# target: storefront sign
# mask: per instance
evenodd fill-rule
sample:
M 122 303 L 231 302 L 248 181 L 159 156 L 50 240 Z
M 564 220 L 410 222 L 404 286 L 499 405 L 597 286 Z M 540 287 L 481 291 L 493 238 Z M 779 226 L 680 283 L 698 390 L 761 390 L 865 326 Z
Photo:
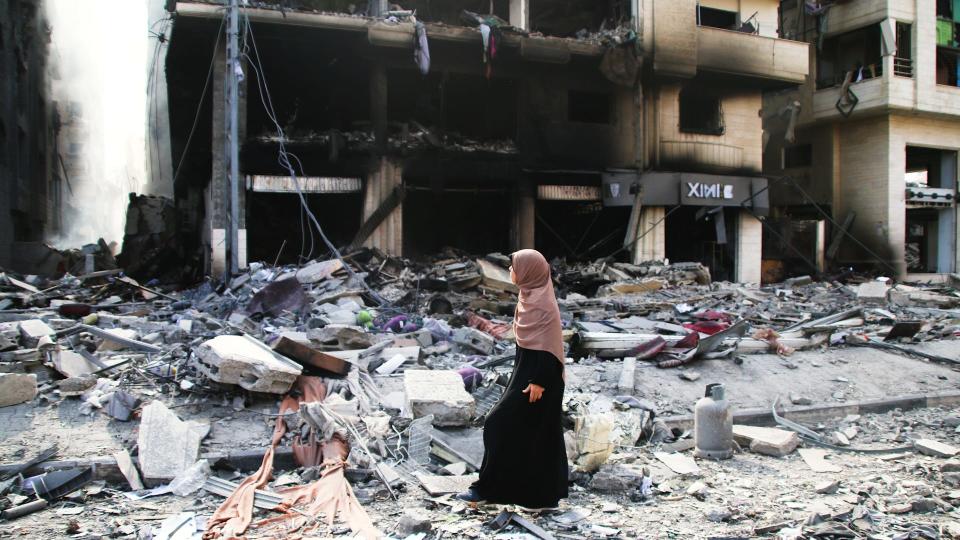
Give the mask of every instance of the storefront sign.
M 685 182 L 686 192 L 686 199 L 734 199 L 734 186 L 730 184 L 715 183 L 709 184 L 697 182 Z

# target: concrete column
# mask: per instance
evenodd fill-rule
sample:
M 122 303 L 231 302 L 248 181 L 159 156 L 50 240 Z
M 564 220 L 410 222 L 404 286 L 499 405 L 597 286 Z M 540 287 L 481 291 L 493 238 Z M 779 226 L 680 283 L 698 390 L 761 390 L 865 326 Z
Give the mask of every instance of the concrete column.
M 666 230 L 665 207 L 654 207 L 646 206 L 642 208 L 638 222 L 635 238 L 640 238 L 635 243 L 631 251 L 633 264 L 638 264 L 645 261 L 662 260 L 666 258 L 665 249 L 665 234 Z
M 364 222 L 371 216 L 396 187 L 402 186 L 402 169 L 400 165 L 385 157 L 378 158 L 377 166 L 367 177 L 364 196 L 363 216 Z M 379 225 L 365 241 L 363 245 L 367 247 L 380 249 L 390 255 L 401 256 L 403 243 L 402 227 L 403 203 L 399 204 Z
M 370 74 L 370 111 L 376 148 L 381 153 L 386 152 L 388 144 L 388 127 L 387 123 L 388 113 L 388 85 L 386 68 L 384 63 L 378 61 L 373 64 Z
M 526 30 L 529 30 L 529 0 L 510 0 L 509 5 L 509 23 L 513 26 Z
M 514 250 L 535 248 L 536 201 L 534 185 L 528 181 L 520 181 L 514 198 L 512 226 L 512 243 L 511 248 Z
M 736 281 L 743 283 L 760 283 L 762 272 L 762 223 L 747 211 L 740 211 L 737 239 Z
M 207 269 L 212 276 L 219 277 L 224 274 L 226 267 L 226 236 L 230 194 L 227 189 L 225 116 L 226 112 L 224 98 L 225 92 L 226 46 L 222 39 L 216 53 L 212 84 L 212 166 L 211 179 L 205 191 L 206 207 L 204 233 L 204 241 L 208 249 Z M 246 267 L 246 228 L 244 175 L 242 169 L 240 173 L 241 185 L 239 204 L 240 208 L 239 239 L 239 265 L 241 269 Z M 240 82 L 238 123 L 240 144 L 245 139 L 247 120 L 246 112 L 247 92 L 246 77 Z

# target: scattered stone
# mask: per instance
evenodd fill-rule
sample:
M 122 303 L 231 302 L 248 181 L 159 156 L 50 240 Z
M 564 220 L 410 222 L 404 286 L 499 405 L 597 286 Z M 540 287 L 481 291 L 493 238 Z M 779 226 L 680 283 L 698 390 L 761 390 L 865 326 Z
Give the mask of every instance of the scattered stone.
M 715 507 L 706 511 L 705 514 L 706 517 L 709 521 L 717 523 L 728 521 L 732 516 L 732 512 L 728 508 L 720 507 Z
M 930 456 L 946 458 L 952 457 L 960 453 L 960 449 L 940 442 L 928 439 L 922 439 L 914 441 L 914 447 L 922 454 Z
M 850 426 L 840 431 L 848 440 L 856 437 L 859 432 L 859 428 L 856 426 Z
M 790 394 L 789 397 L 792 404 L 800 406 L 807 406 L 812 405 L 813 401 L 808 397 L 796 394 Z
M 912 503 L 897 503 L 890 505 L 886 507 L 886 512 L 890 514 L 904 514 L 913 511 L 913 507 Z
M 842 432 L 838 431 L 833 434 L 833 437 L 837 445 L 842 446 L 849 446 L 850 443 L 848 437 Z
M 952 472 L 960 472 L 960 461 L 948 461 L 943 463 L 940 468 L 941 472 L 945 473 Z
M 137 340 L 139 336 L 135 330 L 123 328 L 113 328 L 104 330 L 109 334 L 122 339 L 131 340 Z M 97 350 L 100 352 L 105 352 L 122 350 L 127 348 L 124 344 L 108 339 L 103 339 Z
M 692 484 L 688 487 L 686 491 L 687 495 L 692 496 L 702 501 L 706 499 L 708 494 L 708 488 L 706 484 L 701 481 L 697 481 Z
M 37 394 L 37 376 L 33 374 L 7 373 L 0 373 L 0 407 L 5 407 L 19 404 L 32 400 Z
M 700 372 L 690 370 L 686 370 L 680 374 L 680 378 L 684 380 L 693 382 L 699 380 L 701 376 Z
M 816 493 L 821 494 L 835 494 L 838 490 L 840 486 L 840 480 L 831 480 L 829 481 L 821 482 L 815 486 Z
M 700 470 L 696 462 L 692 457 L 681 454 L 670 454 L 663 452 L 654 452 L 654 456 L 674 472 L 682 476 L 689 475 L 700 475 Z
M 622 464 L 608 464 L 603 465 L 593 476 L 589 484 L 589 489 L 604 493 L 621 493 L 642 485 L 644 474 L 643 469 L 632 465 Z
M 309 284 L 316 283 L 325 279 L 341 269 L 343 265 L 340 259 L 332 259 L 325 261 L 312 263 L 300 269 L 296 272 L 296 279 L 303 284 Z
M 221 335 L 203 343 L 195 351 L 196 365 L 201 372 L 212 380 L 227 384 L 235 384 L 250 391 L 280 394 L 288 392 L 296 378 L 301 374 L 302 368 L 296 363 L 276 353 L 262 343 L 248 336 Z
M 400 537 L 404 538 L 413 534 L 422 533 L 427 533 L 431 531 L 432 525 L 429 517 L 418 514 L 408 510 L 402 516 L 397 526 L 397 532 Z
M 448 494 L 465 492 L 478 478 L 477 474 L 458 476 L 433 475 L 422 473 L 414 473 L 414 475 L 428 494 L 432 496 L 439 496 Z
M 742 446 L 749 447 L 751 452 L 776 457 L 782 457 L 788 455 L 796 449 L 800 442 L 799 437 L 795 432 L 772 428 L 759 427 L 742 425 L 733 425 L 734 439 Z
M 911 508 L 913 512 L 924 513 L 932 512 L 939 508 L 939 503 L 934 499 L 925 497 L 916 499 L 911 502 Z
M 71 377 L 60 381 L 58 387 L 61 397 L 72 397 L 79 396 L 96 386 L 98 379 L 96 375 L 88 374 L 77 377 Z
M 415 370 L 409 369 L 404 372 L 404 391 L 406 408 L 416 418 L 433 415 L 433 424 L 437 426 L 461 426 L 469 424 L 475 415 L 476 405 L 473 396 L 466 392 L 461 375 L 457 372 L 450 370 Z
M 201 428 L 181 420 L 162 403 L 158 401 L 154 401 L 143 408 L 138 438 L 139 464 L 144 478 L 170 480 L 194 464 L 198 460 L 200 443 L 204 434 Z
M 953 428 L 960 427 L 960 416 L 953 415 L 946 417 L 943 421 L 943 426 Z

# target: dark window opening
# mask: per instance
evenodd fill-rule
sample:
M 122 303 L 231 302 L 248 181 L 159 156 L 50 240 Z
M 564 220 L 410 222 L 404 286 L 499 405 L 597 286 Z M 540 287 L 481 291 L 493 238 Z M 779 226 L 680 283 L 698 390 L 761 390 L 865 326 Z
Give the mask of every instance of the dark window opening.
M 937 84 L 953 86 L 960 86 L 960 50 L 956 50 L 943 47 L 937 47 L 937 59 L 936 70 Z
M 594 260 L 598 257 L 616 251 L 618 242 L 622 242 L 630 212 L 630 207 L 605 207 L 598 201 L 568 201 L 538 200 L 536 203 L 537 225 L 535 229 L 535 247 L 549 258 L 556 257 L 564 257 L 568 260 Z M 629 252 L 621 252 L 620 256 L 624 256 Z
M 954 271 L 955 263 L 953 255 L 956 233 L 956 215 L 945 195 L 955 200 L 957 183 L 957 152 L 921 147 L 908 146 L 905 150 L 906 221 L 904 257 L 908 272 L 926 273 L 931 272 L 949 273 Z
M 937 17 L 940 18 L 952 19 L 955 17 L 960 17 L 960 9 L 955 9 L 960 7 L 960 4 L 956 4 L 954 0 L 937 0 Z
M 509 252 L 510 243 L 511 206 L 509 202 L 510 186 L 490 182 L 481 184 L 458 182 L 454 179 L 446 178 L 450 181 L 437 189 L 429 188 L 429 180 L 424 179 L 411 184 L 403 204 L 403 248 L 405 256 L 416 256 L 437 253 L 445 247 L 453 247 L 473 253 Z
M 738 28 L 738 13 L 736 12 L 702 6 L 698 6 L 698 24 L 702 26 L 735 30 Z
M 909 77 L 913 77 L 912 38 L 912 25 L 908 23 L 896 22 L 896 40 L 897 52 L 894 59 L 894 74 L 898 76 Z
M 789 168 L 806 167 L 812 165 L 812 144 L 805 144 L 784 148 L 783 164 L 783 168 L 787 169 Z
M 433 0 L 408 0 L 399 3 L 404 10 L 412 10 L 416 12 L 417 19 L 426 22 L 438 22 L 450 25 L 461 26 L 465 24 L 461 18 L 464 9 L 481 15 L 489 14 L 492 6 L 492 13 L 504 20 L 509 20 L 509 0 L 493 0 L 492 4 L 489 0 L 445 0 L 441 1 Z
M 737 208 L 716 208 L 692 206 L 684 206 L 674 212 L 670 212 L 665 221 L 665 256 L 672 262 L 700 262 L 709 268 L 714 281 L 736 281 L 736 252 L 739 218 Z
M 680 115 L 679 128 L 681 132 L 715 135 L 723 135 L 724 128 L 721 101 L 719 97 L 699 94 L 689 90 L 685 90 L 680 93 L 679 102 Z
M 247 192 L 247 218 L 248 258 L 252 261 L 271 261 L 278 259 L 281 264 L 299 264 L 307 260 L 311 248 L 313 258 L 327 251 L 314 231 L 313 236 L 303 228 L 300 198 L 296 194 L 280 193 L 261 193 Z M 325 234 L 336 246 L 343 246 L 351 241 L 359 228 L 362 214 L 362 196 L 358 193 L 345 194 L 310 194 L 304 195 L 308 206 L 322 222 Z
M 531 31 L 553 36 L 570 37 L 582 37 L 599 31 L 603 28 L 615 28 L 628 22 L 631 16 L 629 3 L 623 0 L 532 0 L 530 4 L 530 21 Z
M 824 40 L 822 49 L 817 55 L 817 89 L 827 88 L 841 85 L 849 73 L 852 83 L 882 76 L 881 26 L 877 24 L 832 37 Z
M 611 99 L 609 94 L 590 92 L 568 91 L 568 121 L 573 122 L 577 122 L 607 124 L 611 122 Z

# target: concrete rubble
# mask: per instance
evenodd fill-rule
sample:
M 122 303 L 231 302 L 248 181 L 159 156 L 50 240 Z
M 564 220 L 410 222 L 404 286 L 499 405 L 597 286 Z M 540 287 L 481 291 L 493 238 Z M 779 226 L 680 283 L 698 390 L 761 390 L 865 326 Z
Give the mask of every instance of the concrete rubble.
M 0 312 L 0 409 L 52 417 L 72 411 L 108 436 L 79 463 L 95 462 L 111 487 L 177 512 L 208 516 L 254 471 L 275 439 L 272 466 L 276 479 L 261 486 L 252 504 L 268 513 L 279 490 L 312 486 L 323 460 L 309 448 L 318 441 L 346 443 L 345 479 L 380 531 L 395 535 L 487 537 L 492 514 L 474 513 L 450 498 L 473 482 L 483 457 L 481 421 L 503 391 L 515 354 L 511 325 L 517 292 L 509 286 L 508 258 L 496 253 L 481 257 L 451 251 L 416 262 L 362 249 L 346 259 L 318 259 L 297 267 L 257 263 L 225 283 L 206 281 L 187 289 L 129 280 L 118 271 L 54 279 L 4 274 L 0 291 L 10 301 Z M 923 526 L 914 515 L 936 516 L 948 528 L 959 503 L 960 469 L 956 464 L 960 419 L 933 408 L 948 398 L 903 398 L 882 412 L 857 413 L 852 404 L 884 397 L 863 391 L 875 376 L 856 372 L 848 358 L 894 358 L 949 386 L 957 360 L 950 341 L 960 333 L 960 295 L 948 286 L 903 284 L 864 278 L 846 282 L 804 280 L 761 286 L 714 282 L 700 264 L 551 261 L 564 325 L 568 378 L 563 410 L 572 494 L 556 515 L 506 520 L 509 531 L 529 531 L 525 524 L 553 533 L 593 538 L 648 534 L 646 516 L 673 516 L 665 529 L 680 538 L 703 526 L 716 535 L 767 535 L 796 530 L 813 538 L 829 524 L 866 528 L 862 515 L 871 515 L 870 531 L 902 531 Z M 692 409 L 705 384 L 720 380 L 731 386 L 737 453 L 727 462 L 693 458 Z M 123 520 L 114 531 L 157 532 L 159 524 Z M 162 490 L 177 477 L 197 491 L 182 497 Z M 772 482 L 778 473 L 796 479 L 797 489 L 777 492 Z M 893 468 L 873 476 L 853 473 L 866 463 Z M 278 399 L 311 400 L 278 415 Z M 91 530 L 100 530 L 90 507 L 78 519 Z M 894 461 L 865 457 L 861 450 L 889 451 Z M 323 398 L 302 386 L 309 379 L 323 382 Z M 11 463 L 29 459 L 36 451 L 24 446 Z M 793 382 L 764 388 L 773 373 Z M 5 495 L 22 496 L 17 487 L 0 483 Z M 696 504 L 696 517 L 680 510 L 680 504 Z M 346 530 L 335 524 L 321 530 L 334 536 Z M 76 459 L 67 446 L 60 457 Z

